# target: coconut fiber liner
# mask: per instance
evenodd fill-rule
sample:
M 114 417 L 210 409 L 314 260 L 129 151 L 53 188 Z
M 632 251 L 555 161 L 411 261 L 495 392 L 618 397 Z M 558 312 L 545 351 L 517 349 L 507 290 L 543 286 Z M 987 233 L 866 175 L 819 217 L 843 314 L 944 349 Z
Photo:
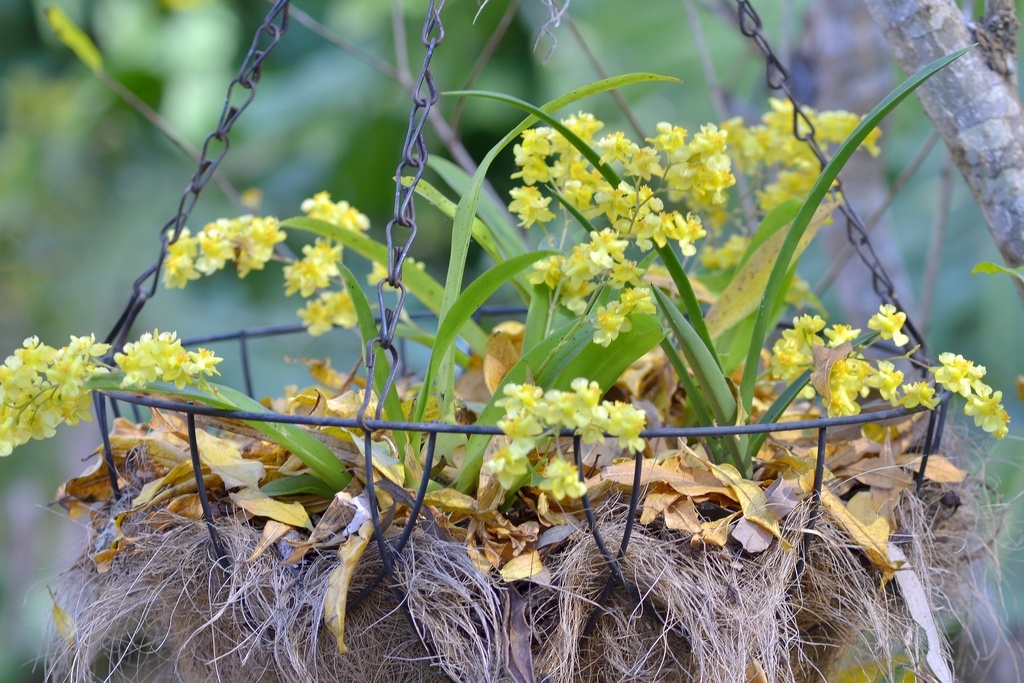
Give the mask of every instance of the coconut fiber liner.
M 477 571 L 462 545 L 417 530 L 394 566 L 409 612 L 399 607 L 393 591 L 383 584 L 345 617 L 345 640 L 350 652 L 342 655 L 322 621 L 327 580 L 338 561 L 335 550 L 313 551 L 298 565 L 282 566 L 282 544 L 248 561 L 262 534 L 259 527 L 227 515 L 216 522 L 219 537 L 233 561 L 228 572 L 217 566 L 205 524 L 161 511 L 128 517 L 122 529 L 127 546 L 101 574 L 88 556 L 60 576 L 54 588 L 56 601 L 74 619 L 74 637 L 54 637 L 46 668 L 49 681 L 367 681 L 530 681 L 509 671 L 534 671 L 534 681 L 821 681 L 850 660 L 892 663 L 895 652 L 923 662 L 926 637 L 908 614 L 895 580 L 880 588 L 881 576 L 823 509 L 815 525 L 806 568 L 795 585 L 799 544 L 811 510 L 807 500 L 783 523 L 783 534 L 795 548 L 787 551 L 777 542 L 762 554 L 750 555 L 737 548 L 692 547 L 685 536 L 656 526 L 635 526 L 620 568 L 651 609 L 639 609 L 627 591 L 616 585 L 590 636 L 582 637 L 610 571 L 585 524 L 545 557 L 550 583 L 503 584 L 495 574 Z M 896 540 L 919 576 L 939 621 L 965 614 L 972 594 L 972 564 L 988 555 L 999 521 L 981 482 L 970 477 L 962 484 L 942 485 L 926 482 L 919 495 L 905 491 L 896 509 Z M 610 549 L 619 547 L 627 506 L 613 499 L 597 510 L 598 527 Z M 357 568 L 349 596 L 358 595 L 381 566 L 372 540 Z M 110 522 L 100 514 L 92 523 L 95 532 Z

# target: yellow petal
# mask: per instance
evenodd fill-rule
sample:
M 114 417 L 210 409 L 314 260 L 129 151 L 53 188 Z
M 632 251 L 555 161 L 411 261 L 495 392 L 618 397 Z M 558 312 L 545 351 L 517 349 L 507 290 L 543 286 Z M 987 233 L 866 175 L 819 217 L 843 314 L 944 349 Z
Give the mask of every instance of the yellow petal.
M 239 490 L 230 492 L 230 497 L 233 503 L 239 507 L 256 516 L 265 517 L 295 527 L 301 527 L 313 530 L 313 525 L 305 509 L 300 503 L 284 503 L 268 496 L 257 489 L 245 487 Z

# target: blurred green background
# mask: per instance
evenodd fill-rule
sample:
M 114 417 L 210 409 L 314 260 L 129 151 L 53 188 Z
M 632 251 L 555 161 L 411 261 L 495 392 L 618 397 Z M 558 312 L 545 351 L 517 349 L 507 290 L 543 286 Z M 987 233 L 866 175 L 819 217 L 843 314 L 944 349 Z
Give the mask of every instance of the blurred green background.
M 0 0 L 0 312 L 0 354 L 6 356 L 32 333 L 58 346 L 71 334 L 107 333 L 127 299 L 132 282 L 157 255 L 159 229 L 172 215 L 195 164 L 56 41 L 43 18 L 42 1 Z M 256 100 L 234 129 L 230 153 L 220 170 L 235 188 L 263 191 L 260 213 L 291 217 L 303 199 L 324 188 L 368 214 L 379 236 L 393 208 L 392 178 L 405 134 L 409 97 L 375 60 L 395 66 L 396 24 L 405 30 L 409 61 L 417 70 L 422 54 L 418 39 L 425 1 L 390 3 L 379 0 L 306 0 L 297 5 L 349 49 L 327 41 L 293 18 L 290 30 L 266 63 Z M 638 85 L 622 92 L 645 128 L 666 119 L 691 129 L 718 118 L 708 83 L 715 83 L 730 111 L 753 119 L 767 107 L 762 60 L 726 15 L 729 3 L 670 0 L 645 0 L 640 11 L 624 11 L 624 3 L 573 2 L 566 22 L 541 35 L 550 9 L 539 0 L 478 3 L 450 0 L 443 13 L 448 37 L 437 52 L 434 71 L 441 90 L 473 87 L 501 90 L 539 104 L 597 77 L 588 50 L 609 74 L 646 70 L 679 77 L 686 85 Z M 940 144 L 933 149 L 892 203 L 885 217 L 912 311 L 927 319 L 932 351 L 955 350 L 985 365 L 1013 417 L 1010 436 L 998 448 L 988 439 L 976 446 L 987 475 L 1012 502 L 1024 483 L 1020 470 L 1024 413 L 1013 379 L 1024 370 L 1024 312 L 1008 277 L 969 275 L 977 261 L 1000 260 L 979 213 L 958 175 L 947 193 L 941 176 L 947 158 Z M 178 135 L 197 147 L 220 115 L 224 94 L 269 4 L 215 0 L 54 0 L 96 40 L 108 73 L 163 116 Z M 41 681 L 40 655 L 49 617 L 48 580 L 78 556 L 85 537 L 79 525 L 48 504 L 59 481 L 79 471 L 99 440 L 94 425 L 85 425 L 42 444 L 32 443 L 0 462 L 0 681 Z M 279 273 L 272 267 L 241 282 L 227 273 L 195 283 L 185 291 L 159 291 L 135 329 L 175 329 L 184 337 L 261 325 L 294 323 L 297 303 L 282 296 Z M 355 340 L 341 333 L 256 343 L 256 394 L 277 394 L 285 383 L 306 381 L 302 368 L 281 359 L 333 355 L 339 368 L 356 353 Z M 895 181 L 932 131 L 915 100 L 892 116 L 883 138 L 884 179 Z M 522 117 L 503 105 L 476 101 L 459 110 L 459 133 L 476 160 Z M 785 58 L 798 51 L 810 2 L 755 2 L 766 22 L 766 33 Z M 1001 552 L 1007 614 L 1016 623 L 1024 595 L 1019 535 L 1021 507 L 1014 503 Z M 411 253 L 438 276 L 445 272 L 448 222 L 425 205 L 418 212 L 421 232 Z M 242 212 L 212 184 L 189 221 L 193 229 L 212 219 Z M 581 104 L 615 129 L 631 130 L 616 102 L 606 95 Z M 804 274 L 814 284 L 828 269 L 835 249 L 819 244 L 804 259 Z M 500 194 L 508 191 L 511 153 L 502 156 L 492 176 Z M 231 347 L 222 347 L 227 382 L 239 381 Z M 937 239 L 934 226 L 950 196 L 944 237 Z M 867 283 L 846 284 L 869 302 L 873 296 Z M 885 61 L 882 78 L 900 79 L 896 66 Z M 837 317 L 840 296 L 824 297 Z M 449 156 L 431 133 L 432 152 Z M 443 111 L 450 117 L 457 103 L 445 101 Z M 408 361 L 415 367 L 418 352 L 410 346 Z

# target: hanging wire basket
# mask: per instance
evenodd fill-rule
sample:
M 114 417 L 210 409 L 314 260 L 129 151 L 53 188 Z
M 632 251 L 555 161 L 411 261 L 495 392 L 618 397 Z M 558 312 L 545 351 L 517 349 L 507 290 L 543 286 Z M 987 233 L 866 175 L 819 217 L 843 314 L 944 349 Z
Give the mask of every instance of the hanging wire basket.
M 504 584 L 474 568 L 459 544 L 447 541 L 427 500 L 440 437 L 448 435 L 503 437 L 503 429 L 488 425 L 384 420 L 382 399 L 373 409 L 368 388 L 356 416 L 350 419 L 262 411 L 224 410 L 183 400 L 126 391 L 96 391 L 94 402 L 103 441 L 104 470 L 115 497 L 92 551 L 107 545 L 127 498 L 123 476 L 133 461 L 116 461 L 107 418 L 129 412 L 141 423 L 140 407 L 183 416 L 203 524 L 168 522 L 165 533 L 180 535 L 186 552 L 211 558 L 177 588 L 193 593 L 158 596 L 168 606 L 164 636 L 178 653 L 173 666 L 181 679 L 242 680 L 324 680 L 345 675 L 373 680 L 564 680 L 535 678 L 529 622 L 535 638 L 562 632 L 553 624 L 573 588 L 561 584 L 544 597 L 540 587 Z M 366 602 L 376 610 L 347 630 L 357 644 L 400 638 L 387 629 L 399 629 L 407 640 L 391 644 L 391 660 L 376 662 L 337 652 L 334 639 L 316 634 L 325 615 L 323 590 L 337 560 L 324 554 L 282 568 L 265 557 L 255 563 L 244 559 L 254 551 L 231 532 L 222 504 L 208 498 L 198 435 L 202 424 L 226 427 L 256 423 L 297 425 L 314 430 L 341 428 L 361 435 L 364 479 L 362 514 L 367 514 L 375 550 L 352 581 L 344 612 L 352 618 Z M 723 592 L 695 598 L 753 610 L 735 586 L 752 580 L 765 582 L 765 603 L 791 604 L 789 615 L 812 623 L 771 623 L 763 629 L 780 634 L 717 649 L 739 659 L 732 663 L 756 680 L 774 680 L 783 675 L 808 681 L 827 666 L 849 625 L 817 621 L 800 606 L 809 601 L 825 548 L 838 543 L 834 524 L 820 529 L 829 435 L 853 426 L 905 421 L 924 409 L 899 407 L 850 416 L 738 425 L 647 428 L 640 437 L 687 442 L 780 432 L 813 434 L 815 459 L 809 492 L 785 530 L 795 549 L 778 551 L 773 571 L 784 567 L 786 575 L 773 577 L 742 565 L 742 552 L 724 547 L 718 559 L 700 561 L 723 566 Z M 652 681 L 686 666 L 694 680 L 735 680 L 715 668 L 692 624 L 671 609 L 666 612 L 652 584 L 642 584 L 637 556 L 671 551 L 670 564 L 688 545 L 638 537 L 637 526 L 646 473 L 643 453 L 635 454 L 629 495 L 595 507 L 585 490 L 577 508 L 585 523 L 564 531 L 580 540 L 571 547 L 587 561 L 559 576 L 574 576 L 588 612 L 582 622 L 567 628 L 578 651 L 547 671 L 575 671 L 580 678 L 625 675 L 626 665 L 587 675 L 585 662 L 602 656 L 592 651 L 627 628 L 646 633 L 635 643 L 661 642 L 660 668 L 645 670 Z M 428 158 L 422 129 L 439 95 L 429 68 L 432 55 L 445 36 L 440 17 L 443 1 L 431 0 L 422 32 L 425 62 L 414 87 L 409 127 L 396 177 L 412 179 L 397 184 L 393 217 L 387 226 L 388 274 L 377 286 L 379 331 L 363 351 L 368 379 L 385 363 L 384 397 L 401 374 L 403 351 L 395 335 L 407 294 L 401 273 L 417 230 L 412 199 Z M 154 295 L 169 247 L 179 238 L 199 196 L 228 151 L 231 128 L 254 98 L 262 64 L 288 28 L 288 0 L 277 0 L 261 25 L 237 77 L 231 82 L 220 121 L 203 145 L 199 166 L 183 194 L 177 213 L 162 229 L 158 259 L 134 283 L 127 306 L 105 341 L 122 349 L 144 304 Z M 954 511 L 961 498 L 943 500 L 944 489 L 927 484 L 928 459 L 940 449 L 950 391 L 942 392 L 913 450 L 921 456 L 910 501 L 901 501 L 903 522 L 938 506 Z M 828 159 L 816 140 L 813 122 L 793 94 L 786 69 L 770 47 L 751 3 L 738 2 L 739 27 L 765 53 L 767 84 L 793 104 L 793 135 L 809 145 L 824 168 Z M 426 436 L 418 489 L 408 492 L 375 475 L 374 444 L 381 435 L 401 432 Z M 851 243 L 870 271 L 879 302 L 898 305 L 894 286 L 875 255 L 863 224 L 835 185 Z M 236 343 L 245 394 L 253 398 L 251 341 L 303 331 L 301 325 L 251 328 L 183 341 L 186 346 L 222 342 Z M 51 673 L 79 681 L 98 654 L 69 641 L 54 660 Z M 147 648 L 145 617 L 119 624 L 124 644 L 111 646 L 112 672 L 124 650 Z M 845 550 L 840 573 L 863 574 L 841 598 L 877 582 L 855 551 Z M 436 570 L 424 586 L 417 569 L 432 563 L 469 587 L 457 598 L 445 592 Z M 584 482 L 584 449 L 580 433 L 564 428 L 556 434 L 570 443 L 571 458 Z M 786 665 L 743 648 L 794 649 L 803 638 L 807 649 Z M 409 509 L 400 533 L 392 530 L 394 508 L 382 517 L 381 490 L 389 501 Z M 194 632 L 181 632 L 175 616 L 193 609 L 207 616 Z M 285 585 L 252 585 L 256 564 L 264 569 Z M 927 359 L 923 340 L 910 322 L 906 328 L 918 347 L 914 358 Z M 233 628 L 243 633 L 222 645 L 204 639 Z M 364 659 L 331 669 L 323 663 L 333 656 Z M 287 628 L 312 630 L 284 642 L 275 633 Z M 79 598 L 92 601 L 98 576 L 91 576 Z M 450 641 L 482 647 L 453 656 Z M 288 598 L 293 621 L 280 621 L 282 595 Z M 911 556 L 926 539 L 903 539 Z M 422 616 L 432 608 L 443 616 L 431 623 Z M 457 608 L 471 614 L 457 619 L 444 610 Z M 480 313 L 510 314 L 510 309 L 481 309 Z M 105 601 L 137 599 L 132 591 Z M 471 604 L 444 604 L 470 596 Z M 670 578 L 683 570 L 660 568 Z M 136 568 L 144 575 L 151 556 Z M 152 610 L 154 596 L 140 598 Z M 313 598 L 293 595 L 308 589 Z M 711 511 L 709 522 L 724 516 Z

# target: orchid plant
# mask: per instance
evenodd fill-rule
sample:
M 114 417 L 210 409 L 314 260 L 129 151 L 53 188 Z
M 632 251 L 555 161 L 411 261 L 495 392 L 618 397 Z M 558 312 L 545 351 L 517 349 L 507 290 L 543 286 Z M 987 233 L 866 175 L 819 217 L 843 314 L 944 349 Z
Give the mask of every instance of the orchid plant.
M 374 434 L 375 474 L 410 489 L 429 477 L 427 502 L 446 512 L 449 531 L 467 542 L 481 567 L 505 571 L 536 539 L 538 526 L 579 512 L 579 497 L 621 482 L 618 460 L 641 458 L 680 477 L 704 470 L 734 494 L 736 510 L 778 537 L 778 522 L 746 506 L 775 478 L 806 473 L 811 451 L 791 442 L 781 459 L 779 442 L 760 434 L 684 440 L 656 450 L 643 431 L 653 426 L 723 426 L 784 421 L 791 417 L 856 415 L 870 405 L 936 408 L 940 388 L 963 396 L 967 416 L 1000 439 L 1009 432 L 1002 395 L 984 382 L 985 367 L 946 352 L 916 380 L 904 374 L 913 363 L 903 312 L 886 303 L 861 327 L 825 321 L 823 310 L 795 269 L 799 256 L 836 205 L 827 197 L 840 168 L 856 150 L 878 154 L 879 121 L 925 80 L 962 53 L 955 53 L 914 75 L 865 117 L 837 111 L 810 112 L 818 140 L 833 158 L 824 171 L 792 132 L 792 106 L 776 99 L 756 125 L 734 119 L 689 130 L 674 122 L 658 122 L 652 135 L 635 140 L 582 110 L 559 119 L 553 114 L 589 95 L 667 78 L 636 73 L 596 82 L 540 107 L 495 93 L 463 92 L 450 95 L 490 98 L 524 110 L 528 117 L 492 149 L 471 178 L 450 163 L 432 158 L 433 169 L 460 196 L 457 203 L 424 180 L 415 187 L 422 198 L 453 219 L 451 257 L 444 284 L 409 260 L 403 276 L 411 294 L 439 316 L 436 333 L 405 319 L 398 332 L 433 349 L 424 375 L 382 394 L 380 378 L 338 373 L 324 363 L 313 367 L 316 385 L 261 402 L 214 381 L 220 359 L 207 349 L 187 350 L 173 332 L 152 331 L 116 350 L 88 335 L 51 348 L 32 336 L 0 365 L 0 456 L 29 440 L 51 438 L 59 424 L 89 420 L 93 390 L 147 392 L 220 408 L 353 418 L 367 395 L 391 422 L 467 421 L 500 428 L 505 437 L 454 435 L 443 444 L 443 466 L 424 471 L 422 435 L 397 431 Z M 321 192 L 301 203 L 301 217 L 246 216 L 213 221 L 194 233 L 185 229 L 169 246 L 163 268 L 163 284 L 176 289 L 233 265 L 239 278 L 281 261 L 285 295 L 303 299 L 298 314 L 311 336 L 339 327 L 358 329 L 365 343 L 376 334 L 373 307 L 346 262 L 351 251 L 373 263 L 370 285 L 383 278 L 388 249 L 371 236 L 369 219 L 352 205 Z M 206 435 L 200 442 L 204 467 L 249 515 L 307 529 L 326 500 L 372 476 L 341 452 L 363 447 L 357 429 L 315 428 L 251 420 L 258 436 Z M 526 317 L 484 330 L 471 315 L 506 284 L 521 296 Z M 492 161 L 511 144 L 517 169 L 508 207 L 496 206 L 480 192 Z M 724 543 L 721 526 L 685 512 L 677 497 L 661 505 L 667 523 L 706 543 Z M 174 482 L 174 463 L 154 463 L 156 478 L 132 504 L 141 511 Z M 538 521 L 513 544 L 504 512 L 517 503 L 536 511 Z M 467 249 L 473 240 L 493 259 L 493 267 L 463 288 Z M 583 472 L 567 454 L 563 433 L 575 434 L 591 450 Z M 887 573 L 893 570 L 882 539 L 861 536 L 850 525 L 856 543 L 884 548 L 868 556 Z M 119 420 L 114 430 L 121 452 L 150 435 Z M 302 233 L 313 236 L 296 258 L 278 246 Z M 162 417 L 161 438 L 182 446 L 181 429 Z M 224 462 L 259 461 L 244 479 L 231 474 Z M 730 201 L 739 174 L 752 191 L 744 201 Z M 63 492 L 71 500 L 81 482 L 71 481 Z M 866 351 L 886 341 L 883 358 Z M 896 438 L 866 429 L 865 438 Z M 947 477 L 956 468 L 937 459 Z M 462 525 L 469 516 L 489 522 Z

